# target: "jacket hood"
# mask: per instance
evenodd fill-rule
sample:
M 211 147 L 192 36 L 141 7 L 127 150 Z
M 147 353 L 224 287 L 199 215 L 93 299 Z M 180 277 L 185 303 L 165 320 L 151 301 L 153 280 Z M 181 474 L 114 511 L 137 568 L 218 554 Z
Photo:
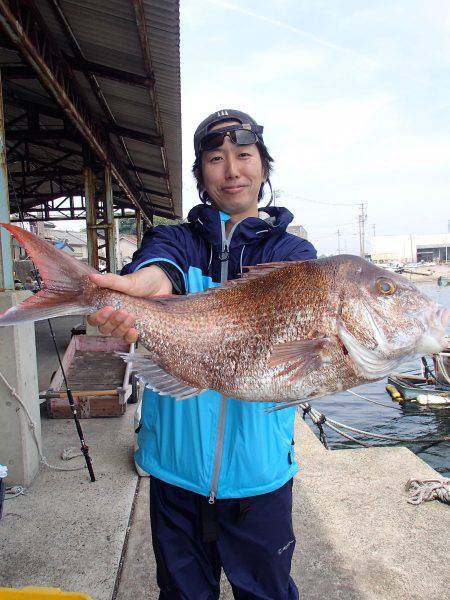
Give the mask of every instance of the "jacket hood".
M 260 210 L 260 214 L 259 218 L 253 217 L 249 217 L 240 222 L 234 231 L 231 242 L 232 246 L 252 243 L 253 242 L 269 236 L 278 236 L 283 234 L 293 219 L 293 215 L 288 209 L 281 207 L 267 207 Z M 207 241 L 214 246 L 221 246 L 222 239 L 221 226 L 221 212 L 209 205 L 199 204 L 191 209 L 188 215 L 188 221 L 195 230 L 200 235 Z

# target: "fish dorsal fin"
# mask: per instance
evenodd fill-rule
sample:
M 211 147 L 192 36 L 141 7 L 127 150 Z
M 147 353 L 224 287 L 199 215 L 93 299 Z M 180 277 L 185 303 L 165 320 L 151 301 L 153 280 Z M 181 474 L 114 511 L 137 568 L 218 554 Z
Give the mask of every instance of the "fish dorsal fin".
M 322 352 L 331 341 L 328 337 L 310 339 L 302 339 L 285 342 L 275 345 L 268 362 L 269 368 L 275 368 L 282 367 L 281 371 L 278 371 L 275 377 L 279 377 L 289 375 L 288 380 L 294 380 L 303 377 L 312 370 L 318 369 L 326 363 Z
M 241 273 L 237 279 L 229 280 L 221 284 L 214 287 L 208 288 L 203 291 L 189 294 L 183 296 L 175 295 L 152 297 L 150 301 L 166 305 L 169 304 L 173 306 L 189 299 L 198 298 L 217 294 L 229 289 L 238 287 L 252 280 L 260 279 L 272 272 L 307 261 L 284 261 L 286 262 L 264 263 L 252 266 L 244 266 L 245 272 Z
M 238 284 L 242 282 L 246 282 L 250 280 L 258 279 L 275 271 L 278 271 L 282 269 L 287 268 L 305 261 L 282 261 L 284 262 L 262 263 L 251 266 L 246 266 L 242 267 L 247 270 L 240 274 L 238 279 L 227 282 L 226 286 L 230 283 Z
M 137 355 L 134 353 L 117 353 L 122 357 L 124 361 L 133 365 L 133 370 L 137 371 L 138 377 L 153 390 L 161 395 L 167 395 L 180 400 L 196 396 L 205 391 L 191 386 L 169 374 L 161 367 L 148 355 Z

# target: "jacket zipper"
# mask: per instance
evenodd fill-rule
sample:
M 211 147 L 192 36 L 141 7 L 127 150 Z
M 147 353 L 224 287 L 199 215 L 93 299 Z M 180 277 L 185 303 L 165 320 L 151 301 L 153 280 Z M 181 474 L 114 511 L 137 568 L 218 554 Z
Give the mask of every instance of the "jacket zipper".
M 220 408 L 215 451 L 213 471 L 211 482 L 209 498 L 209 503 L 214 504 L 217 493 L 218 483 L 223 451 L 223 442 L 226 422 L 227 402 L 227 398 L 221 395 L 220 400 Z M 221 220 L 222 244 L 222 251 L 220 255 L 221 267 L 221 284 L 228 280 L 229 253 L 231 238 L 239 222 L 233 225 L 227 238 L 225 228 L 225 222 Z

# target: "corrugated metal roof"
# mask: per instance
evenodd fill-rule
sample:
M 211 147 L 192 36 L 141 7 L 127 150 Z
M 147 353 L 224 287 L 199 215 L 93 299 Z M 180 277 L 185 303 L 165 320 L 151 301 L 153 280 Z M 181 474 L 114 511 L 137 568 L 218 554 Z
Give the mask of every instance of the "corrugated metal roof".
M 92 88 L 92 76 L 75 69 L 72 76 L 94 116 L 104 123 L 134 132 L 154 136 L 161 135 L 164 141 L 163 148 L 131 137 L 110 134 L 110 140 L 122 163 L 128 167 L 128 176 L 136 189 L 154 190 L 143 195 L 146 200 L 162 208 L 154 210 L 156 214 L 180 216 L 182 212 L 181 199 L 181 118 L 179 28 L 179 0 L 136 0 L 36 0 L 34 3 L 58 48 L 70 59 L 87 61 L 143 77 L 149 75 L 139 33 L 139 20 L 136 5 L 140 4 L 144 12 L 147 37 L 155 82 L 153 90 L 102 76 L 95 76 L 103 100 L 97 98 Z M 79 152 L 56 163 L 63 174 L 64 191 L 74 186 L 83 191 L 82 160 L 79 141 L 69 139 L 47 140 L 30 143 L 27 150 L 34 162 L 26 172 L 36 170 L 40 164 L 57 160 L 67 151 L 74 150 Z M 18 98 L 24 101 L 24 106 L 31 102 L 57 109 L 56 104 L 37 79 L 19 79 L 6 75 L 5 90 L 5 119 L 8 123 L 26 109 L 16 103 Z M 23 162 L 20 157 L 22 142 L 11 156 L 10 170 L 17 185 L 10 196 L 13 207 L 21 202 L 21 186 L 26 184 L 31 190 L 24 201 L 24 208 L 39 200 L 38 194 L 50 194 L 56 185 L 28 175 L 25 184 L 19 174 L 23 172 Z M 7 128 L 6 138 L 9 148 L 17 143 L 18 130 L 26 131 L 29 126 L 26 119 Z M 19 55 L 3 48 L 0 52 L 0 66 L 24 64 Z M 40 117 L 40 127 L 47 130 L 51 127 L 61 128 L 61 121 L 44 112 Z M 117 205 L 127 206 L 129 202 L 118 194 Z M 144 170 L 164 173 L 167 177 L 157 177 Z M 137 173 L 130 167 L 130 163 L 143 170 Z M 65 27 L 61 19 L 61 13 L 70 27 Z M 79 172 L 72 175 L 70 169 Z M 104 100 L 107 110 L 101 104 Z

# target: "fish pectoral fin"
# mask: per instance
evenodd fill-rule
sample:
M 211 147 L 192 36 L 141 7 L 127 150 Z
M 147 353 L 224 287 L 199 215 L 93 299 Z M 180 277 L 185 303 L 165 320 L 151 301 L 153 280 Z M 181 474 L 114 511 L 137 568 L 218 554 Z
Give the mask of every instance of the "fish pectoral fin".
M 167 395 L 179 400 L 187 399 L 200 394 L 205 390 L 195 388 L 178 379 L 166 371 L 153 360 L 150 356 L 144 355 L 137 355 L 134 353 L 118 353 L 126 363 L 132 363 L 132 369 L 137 372 L 137 376 L 150 388 L 161 395 Z
M 325 337 L 308 340 L 309 339 L 303 339 L 280 343 L 275 346 L 269 360 L 268 364 L 269 368 L 275 368 L 285 366 L 282 370 L 276 373 L 275 377 L 280 377 L 284 375 L 290 374 L 289 379 L 296 379 L 302 377 L 312 370 L 320 368 L 325 362 L 322 352 L 326 346 L 330 343 L 330 338 Z

